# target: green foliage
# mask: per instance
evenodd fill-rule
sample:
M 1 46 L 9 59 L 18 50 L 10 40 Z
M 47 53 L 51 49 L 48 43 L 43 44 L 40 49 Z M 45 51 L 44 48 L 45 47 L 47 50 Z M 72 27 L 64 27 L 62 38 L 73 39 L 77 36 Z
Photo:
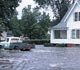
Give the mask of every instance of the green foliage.
M 22 0 L 0 0 L 0 18 L 4 19 L 8 21 L 12 16 L 15 10 L 15 8 L 20 4 L 18 3 Z
M 39 39 L 46 38 L 46 35 L 48 31 L 48 29 L 50 22 L 49 16 L 44 13 L 42 14 L 40 13 L 38 8 L 34 8 L 32 12 L 31 9 L 31 8 L 29 5 L 28 8 L 24 8 L 22 12 L 21 26 L 21 30 L 24 36 L 27 36 L 32 39 Z
M 62 0 L 61 4 L 59 1 L 54 2 L 56 3 L 56 6 L 58 10 L 59 16 L 60 21 L 61 20 L 67 11 L 69 6 L 70 1 L 68 0 Z
M 39 20 L 39 25 L 42 27 L 45 32 L 47 32 L 50 25 L 50 18 L 48 14 L 47 16 L 45 12 L 44 12 L 41 17 L 40 22 Z
M 34 12 L 33 14 L 30 7 L 27 8 L 24 8 L 22 12 L 21 27 L 21 30 L 24 36 L 29 36 L 30 38 L 30 34 L 32 30 L 32 25 L 38 22 L 36 20 L 34 14 Z
M 2 18 L 0 18 L 0 33 L 4 30 L 5 26 L 4 26 Z
M 21 36 L 20 26 L 20 22 L 15 14 L 10 21 L 9 25 L 8 23 L 9 27 L 9 28 L 12 32 L 14 36 Z
M 59 19 L 55 19 L 57 20 L 53 20 L 50 25 L 50 27 L 52 27 L 58 24 L 60 24 L 58 23 L 62 20 Z
M 47 35 L 48 29 L 50 25 L 50 20 L 49 15 L 44 14 L 46 13 L 41 14 L 39 11 L 39 7 L 38 9 L 37 7 L 32 10 L 34 11 L 31 11 L 31 7 L 29 4 L 28 8 L 24 8 L 22 11 L 22 17 L 19 21 L 19 19 L 17 19 L 17 15 L 15 14 L 12 19 L 11 19 L 9 24 L 8 25 L 9 28 L 12 32 L 14 36 L 21 36 L 22 35 L 26 37 L 26 36 L 30 38 L 31 39 L 41 39 L 45 38 L 43 39 L 47 38 Z
M 6 29 L 10 27 L 9 22 L 12 16 L 14 15 L 16 8 L 19 4 L 20 1 L 21 3 L 21 0 L 0 0 L 0 33 L 5 30 L 8 30 Z
M 50 39 L 30 39 L 26 41 L 24 41 L 32 44 L 41 44 L 50 43 Z
M 55 47 L 53 44 L 49 43 L 44 43 L 44 46 L 47 47 Z
M 36 24 L 32 26 L 31 29 L 32 29 L 30 34 L 30 38 L 33 39 L 40 39 L 45 38 L 45 32 L 43 28 L 38 24 Z
M 68 9 L 68 8 L 70 5 L 70 0 L 33 0 L 38 3 L 40 7 L 47 8 L 45 7 L 51 6 L 52 10 L 53 10 L 54 14 L 57 19 L 54 24 L 54 25 L 58 23 L 57 20 L 60 22 L 63 17 Z

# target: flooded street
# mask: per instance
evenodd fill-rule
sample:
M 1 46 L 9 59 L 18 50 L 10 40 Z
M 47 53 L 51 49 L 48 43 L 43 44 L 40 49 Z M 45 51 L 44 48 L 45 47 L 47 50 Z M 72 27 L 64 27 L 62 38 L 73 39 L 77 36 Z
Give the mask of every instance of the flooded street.
M 13 51 L 15 50 L 9 50 L 11 51 L 7 50 L 6 51 L 2 50 L 0 52 L 0 56 L 1 54 L 0 59 L 0 70 L 80 70 L 80 47 L 60 47 L 62 48 L 56 47 L 43 47 L 43 45 L 36 45 L 36 48 L 31 50 L 32 51 L 21 51 L 17 50 Z

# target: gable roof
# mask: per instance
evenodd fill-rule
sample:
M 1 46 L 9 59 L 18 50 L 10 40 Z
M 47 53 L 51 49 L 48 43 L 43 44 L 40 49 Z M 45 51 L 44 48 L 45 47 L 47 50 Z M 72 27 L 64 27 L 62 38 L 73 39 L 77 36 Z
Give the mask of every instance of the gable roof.
M 76 0 L 74 4 L 72 4 L 64 16 L 60 22 L 60 23 L 53 27 L 54 28 L 59 28 L 59 29 L 63 28 L 67 28 L 67 24 L 66 21 L 75 7 L 77 4 L 80 8 L 80 1 L 78 0 Z

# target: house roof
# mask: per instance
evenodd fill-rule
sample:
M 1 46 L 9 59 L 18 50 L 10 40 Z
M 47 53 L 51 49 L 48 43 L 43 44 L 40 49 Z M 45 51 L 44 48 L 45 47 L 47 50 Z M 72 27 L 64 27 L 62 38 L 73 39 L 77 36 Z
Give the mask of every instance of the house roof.
M 62 19 L 60 23 L 53 27 L 54 29 L 59 28 L 59 29 L 63 28 L 67 28 L 67 24 L 66 21 L 75 7 L 76 5 L 77 4 L 80 8 L 80 1 L 78 0 L 76 0 L 74 4 L 72 4 Z

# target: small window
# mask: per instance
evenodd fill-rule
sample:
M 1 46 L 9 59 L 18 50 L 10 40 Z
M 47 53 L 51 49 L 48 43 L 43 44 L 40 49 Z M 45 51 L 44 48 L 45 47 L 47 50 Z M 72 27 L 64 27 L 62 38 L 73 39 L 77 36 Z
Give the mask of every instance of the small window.
M 72 39 L 75 39 L 75 32 L 76 34 L 75 30 L 72 30 Z
M 77 30 L 76 33 L 76 38 L 79 39 L 80 39 L 80 30 Z
M 75 14 L 75 20 L 76 22 L 78 18 L 77 17 L 78 13 L 76 11 Z
M 80 12 L 75 12 L 74 20 L 76 21 L 80 21 Z
M 79 13 L 79 22 L 80 20 L 80 11 Z
M 80 30 L 74 30 L 73 28 L 72 33 L 72 39 L 80 39 Z

